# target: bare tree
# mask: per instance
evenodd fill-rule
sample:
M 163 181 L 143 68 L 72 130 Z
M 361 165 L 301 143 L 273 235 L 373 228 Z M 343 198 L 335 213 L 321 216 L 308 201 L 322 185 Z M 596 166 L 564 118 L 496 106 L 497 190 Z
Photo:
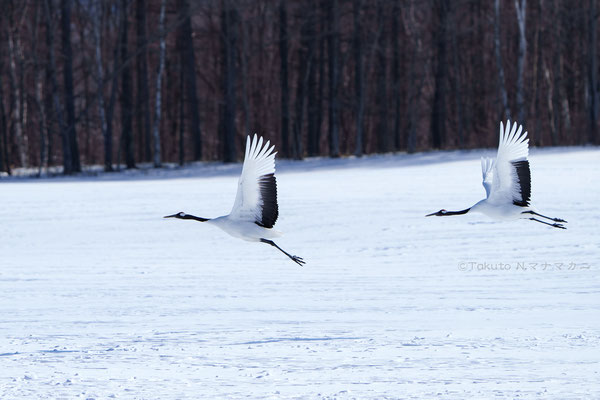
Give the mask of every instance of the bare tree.
M 6 113 L 4 105 L 4 93 L 2 77 L 2 65 L 0 62 L 0 171 L 6 171 L 10 176 L 11 172 L 9 154 L 7 149 L 8 145 L 7 135 L 7 122 Z
M 162 0 L 161 2 L 159 22 L 159 31 L 161 35 L 160 42 L 160 46 L 159 65 L 156 80 L 156 86 L 155 115 L 153 131 L 153 135 L 154 153 L 153 157 L 154 165 L 157 168 L 161 166 L 161 145 L 160 134 L 161 112 L 162 79 L 164 68 L 166 47 L 165 16 L 166 0 Z
M 104 139 L 104 171 L 113 171 L 112 162 L 112 133 L 109 131 L 106 108 L 104 98 L 104 75 L 101 44 L 102 16 L 102 0 L 98 0 L 93 3 L 93 7 L 90 10 L 93 21 L 94 43 L 94 49 L 96 68 L 97 101 L 101 132 Z
M 61 31 L 62 37 L 63 63 L 65 106 L 67 117 L 66 124 L 69 141 L 71 149 L 72 172 L 81 172 L 81 167 L 78 142 L 77 137 L 75 111 L 74 87 L 73 80 L 73 68 L 72 66 L 73 58 L 71 42 L 71 0 L 61 0 L 61 23 L 62 27 Z
M 14 21 L 21 19 L 22 15 L 14 15 L 8 17 L 9 23 L 7 35 L 8 43 L 9 67 L 9 79 L 11 90 L 12 106 L 11 104 L 12 114 L 12 120 L 17 144 L 20 166 L 23 167 L 28 167 L 29 163 L 28 156 L 29 148 L 27 135 L 23 128 L 23 96 L 20 76 L 23 74 L 22 47 L 19 33 Z M 25 13 L 25 6 L 21 9 L 15 12 Z M 15 5 L 11 3 L 11 9 Z
M 392 83 L 392 95 L 394 110 L 393 136 L 394 142 L 394 150 L 397 151 L 401 149 L 402 145 L 401 131 L 402 99 L 401 73 L 400 68 L 404 64 L 401 60 L 401 56 L 404 57 L 404 53 L 400 48 L 400 42 L 399 38 L 400 34 L 399 29 L 399 23 L 401 11 L 400 4 L 400 0 L 394 0 L 391 16 L 392 20 L 391 29 L 392 51 L 392 69 L 391 73 Z
M 47 152 L 47 121 L 44 97 L 44 85 L 45 71 L 44 64 L 39 57 L 39 50 L 38 40 L 32 41 L 31 53 L 33 57 L 35 80 L 35 104 L 38 112 L 39 134 L 39 156 L 38 175 L 41 175 L 43 169 L 48 167 Z M 39 29 L 41 25 L 40 21 L 43 3 L 36 3 L 34 11 L 34 19 L 33 30 L 31 34 L 34 38 L 38 37 Z
M 147 39 L 146 26 L 146 0 L 136 0 L 136 4 L 135 8 L 136 14 L 136 44 L 138 53 L 136 57 L 137 99 L 135 104 L 136 110 L 136 122 L 138 133 L 138 137 L 144 146 L 139 150 L 144 152 L 142 157 L 145 161 L 149 161 L 152 157 L 152 150 L 151 145 L 152 141 L 150 131 L 150 99 L 148 83 Z
M 504 70 L 501 51 L 500 28 L 500 0 L 495 0 L 494 5 L 494 45 L 496 60 L 498 71 L 498 82 L 501 100 L 504 112 L 504 117 L 507 119 L 511 119 L 506 88 Z
M 121 0 L 121 8 L 120 15 L 122 28 L 120 40 L 120 60 L 121 82 L 120 104 L 121 118 L 121 141 L 124 148 L 126 168 L 136 168 L 133 147 L 133 126 L 132 122 L 133 112 L 132 85 L 131 67 L 129 62 L 128 37 L 128 0 Z
M 292 154 L 295 159 L 302 159 L 303 155 L 302 136 L 302 123 L 304 119 L 304 107 L 306 100 L 306 96 L 308 89 L 308 80 L 313 63 L 314 51 L 312 44 L 314 33 L 313 22 L 311 18 L 312 10 L 305 8 L 300 15 L 301 26 L 300 31 L 300 45 L 298 49 L 298 54 L 299 66 L 297 74 L 297 80 L 295 102 L 295 113 L 293 129 L 293 133 Z
M 310 147 L 310 154 L 313 155 L 318 147 L 317 141 L 319 136 L 317 100 L 316 86 L 317 60 L 317 46 L 318 42 L 317 35 L 317 16 L 318 8 L 315 0 L 308 0 L 315 6 L 310 8 L 306 17 L 307 21 L 305 36 L 305 46 L 307 47 L 308 59 L 306 88 L 307 106 L 307 127 L 306 131 L 307 143 L 307 151 Z M 302 137 L 298 137 L 298 147 L 302 149 Z
M 387 73 L 387 36 L 385 28 L 384 7 L 385 0 L 379 0 L 377 3 L 377 22 L 378 30 L 376 36 L 376 61 L 375 66 L 376 92 L 375 101 L 377 120 L 377 146 L 378 152 L 386 152 L 390 150 L 390 134 L 388 124 L 388 107 L 389 109 L 387 89 L 389 84 Z
M 526 121 L 525 116 L 526 111 L 524 95 L 524 72 L 526 61 L 527 52 L 526 27 L 526 10 L 527 0 L 515 0 L 515 7 L 519 31 L 519 43 L 517 63 L 517 85 L 516 102 L 519 118 L 519 123 L 525 125 Z
M 446 92 L 447 70 L 447 34 L 448 14 L 449 0 L 436 0 L 434 8 L 438 19 L 438 28 L 435 33 L 435 41 L 436 51 L 435 64 L 434 83 L 435 87 L 434 92 L 431 122 L 432 143 L 432 147 L 439 150 L 445 144 L 446 136 Z
M 420 39 L 422 33 L 418 29 L 420 26 L 416 20 L 415 4 L 411 4 L 407 12 L 402 14 L 404 27 L 407 32 L 408 36 L 412 41 L 414 46 L 413 55 L 410 60 L 408 84 L 407 97 L 407 112 L 406 145 L 408 153 L 413 153 L 416 151 L 417 139 L 417 126 L 419 118 L 420 103 L 427 70 L 429 66 L 428 61 L 423 65 L 419 64 L 423 55 L 423 45 Z
M 339 54 L 339 9 L 337 0 L 331 0 L 326 8 L 328 27 L 328 62 L 329 84 L 329 144 L 329 153 L 330 157 L 339 157 L 340 153 L 339 138 L 339 96 L 338 92 L 339 88 L 340 73 Z
M 184 80 L 189 114 L 191 118 L 191 128 L 193 143 L 193 160 L 202 160 L 203 151 L 201 128 L 201 123 L 199 111 L 199 102 L 197 92 L 196 72 L 195 68 L 196 60 L 194 46 L 193 34 L 191 22 L 191 13 L 189 0 L 179 0 L 179 5 L 182 15 L 181 36 L 182 34 L 182 57 Z
M 222 0 L 222 15 L 221 19 L 222 29 L 222 72 L 223 108 L 220 131 L 223 142 L 223 160 L 226 162 L 232 162 L 236 161 L 235 129 L 236 98 L 235 91 L 237 69 L 235 64 L 236 56 L 236 47 L 238 36 L 238 12 L 231 0 Z
M 288 41 L 289 43 L 288 33 L 287 4 L 286 0 L 280 0 L 279 7 L 279 42 L 280 64 L 280 93 L 281 99 L 281 141 L 280 152 L 283 157 L 288 156 L 289 150 L 289 126 L 290 122 L 289 107 L 289 90 L 288 53 Z
M 597 144 L 597 133 L 599 100 L 597 70 L 597 60 L 598 56 L 597 45 L 597 13 L 596 0 L 590 0 L 589 21 L 589 53 L 588 72 L 589 76 L 588 83 L 589 96 L 590 100 L 589 113 L 589 128 L 588 143 Z
M 353 42 L 355 86 L 355 102 L 356 124 L 356 141 L 354 154 L 357 156 L 362 156 L 364 149 L 364 116 L 365 98 L 364 94 L 365 90 L 364 85 L 364 63 L 362 45 L 362 27 L 361 22 L 362 0 L 353 0 L 353 13 L 354 25 Z
M 453 2 L 449 2 L 450 11 L 449 12 L 449 18 L 451 18 L 451 24 L 449 21 L 450 33 L 450 37 L 452 49 L 452 63 L 454 71 L 454 90 L 457 126 L 457 130 L 456 130 L 459 148 L 464 148 L 465 142 L 463 124 L 464 126 L 464 120 L 462 98 L 462 89 L 461 74 L 459 58 L 459 49 L 457 35 L 458 25 L 457 7 Z
M 315 156 L 320 154 L 320 144 L 324 113 L 324 106 L 323 108 L 326 77 L 325 70 L 325 49 L 327 24 L 324 9 L 324 1 L 320 0 L 316 0 L 315 11 L 319 16 L 318 20 L 319 32 L 317 40 L 318 54 L 316 57 L 316 67 L 318 74 L 318 78 L 316 94 L 316 127 L 315 131 L 316 137 L 308 142 L 307 154 L 310 156 Z
M 64 119 L 63 112 L 59 98 L 58 91 L 58 87 L 56 69 L 56 59 L 54 51 L 54 29 L 52 11 L 50 7 L 51 0 L 44 0 L 44 6 L 46 25 L 46 42 L 48 49 L 48 58 L 49 56 L 48 69 L 52 87 L 54 112 L 60 129 L 62 141 L 63 165 L 63 172 L 66 176 L 75 172 L 73 168 L 71 141 L 68 127 Z

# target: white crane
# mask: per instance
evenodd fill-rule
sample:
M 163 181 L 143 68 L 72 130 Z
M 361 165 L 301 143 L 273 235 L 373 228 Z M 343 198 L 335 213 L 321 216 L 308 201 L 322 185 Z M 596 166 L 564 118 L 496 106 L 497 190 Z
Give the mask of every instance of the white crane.
M 487 198 L 464 210 L 458 211 L 447 211 L 443 209 L 426 216 L 442 216 L 461 215 L 470 212 L 479 212 L 495 219 L 502 219 L 506 220 L 523 218 L 549 225 L 556 228 L 567 229 L 561 223 L 568 222 L 559 218 L 551 218 L 538 213 L 536 209 L 530 205 L 531 185 L 530 169 L 528 159 L 528 145 L 527 132 L 522 133 L 522 127 L 515 122 L 511 128 L 510 121 L 507 121 L 506 130 L 500 122 L 500 138 L 496 160 L 481 157 L 483 184 L 486 191 Z M 551 223 L 535 218 L 535 215 L 553 222 Z
M 256 133 L 253 139 L 248 136 L 246 144 L 245 157 L 241 175 L 239 180 L 236 198 L 230 214 L 212 219 L 197 217 L 183 212 L 163 217 L 193 220 L 215 225 L 230 235 L 248 241 L 265 243 L 277 248 L 300 266 L 305 263 L 302 258 L 288 253 L 282 249 L 270 239 L 281 236 L 282 233 L 272 229 L 278 217 L 277 190 L 275 173 L 275 159 L 274 146 L 269 147 L 269 140 L 263 147 L 263 137 L 257 139 Z

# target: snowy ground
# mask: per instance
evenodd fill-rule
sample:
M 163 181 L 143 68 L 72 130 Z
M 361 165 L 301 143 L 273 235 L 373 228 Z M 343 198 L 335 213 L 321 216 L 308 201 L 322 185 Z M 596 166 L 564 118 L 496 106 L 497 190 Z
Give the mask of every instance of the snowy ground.
M 16 179 L 0 182 L 0 399 L 134 398 L 138 399 L 229 398 L 278 399 L 297 398 L 420 399 L 513 398 L 600 399 L 600 150 L 596 148 L 532 150 L 533 203 L 544 213 L 569 220 L 566 232 L 529 221 L 495 223 L 480 215 L 424 219 L 425 214 L 442 209 L 463 210 L 484 196 L 478 156 L 494 151 L 451 152 L 371 157 L 359 160 L 315 160 L 278 163 L 280 218 L 276 227 L 287 234 L 277 241 L 282 248 L 307 260 L 301 268 L 268 245 L 242 242 L 195 221 L 163 220 L 161 216 L 183 211 L 210 218 L 227 213 L 233 204 L 240 165 L 192 167 L 183 170 L 99 176 L 95 178 Z

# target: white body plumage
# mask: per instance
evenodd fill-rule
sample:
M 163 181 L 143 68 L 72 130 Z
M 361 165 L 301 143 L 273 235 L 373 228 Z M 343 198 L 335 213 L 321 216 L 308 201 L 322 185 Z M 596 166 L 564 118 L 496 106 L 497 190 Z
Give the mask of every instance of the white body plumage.
M 206 223 L 217 227 L 234 237 L 248 241 L 259 242 L 261 238 L 270 239 L 282 236 L 282 233 L 271 228 L 265 228 L 252 222 L 234 219 L 229 215 L 209 219 Z

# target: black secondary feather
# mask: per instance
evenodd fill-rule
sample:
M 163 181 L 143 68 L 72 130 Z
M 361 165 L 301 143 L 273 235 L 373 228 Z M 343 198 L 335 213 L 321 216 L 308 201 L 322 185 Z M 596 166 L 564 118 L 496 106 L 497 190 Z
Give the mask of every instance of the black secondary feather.
M 262 215 L 260 220 L 254 222 L 258 225 L 267 228 L 272 228 L 276 222 L 278 217 L 277 190 L 276 178 L 273 173 L 262 175 L 259 179 L 259 187 L 262 200 Z
M 518 206 L 525 207 L 529 206 L 531 193 L 531 179 L 530 168 L 528 160 L 523 160 L 521 161 L 512 161 L 511 163 L 515 168 L 518 180 L 520 198 L 513 199 L 513 204 Z

